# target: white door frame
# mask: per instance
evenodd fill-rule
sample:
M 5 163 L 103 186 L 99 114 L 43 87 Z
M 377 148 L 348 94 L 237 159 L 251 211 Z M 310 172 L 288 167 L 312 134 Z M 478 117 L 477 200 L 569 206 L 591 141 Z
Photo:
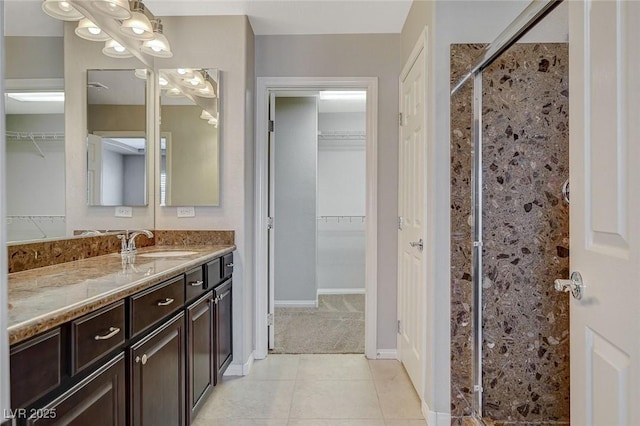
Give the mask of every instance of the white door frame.
M 256 243 L 255 247 L 256 295 L 256 326 L 255 359 L 264 359 L 268 353 L 268 329 L 267 325 L 268 303 L 268 236 L 267 227 L 268 205 L 268 130 L 268 116 L 269 94 L 274 91 L 293 90 L 307 90 L 351 89 L 367 91 L 366 120 L 366 205 L 365 238 L 366 242 L 365 269 L 365 288 L 366 294 L 365 317 L 365 357 L 375 360 L 377 351 L 377 209 L 378 169 L 377 128 L 378 77 L 335 78 L 329 77 L 257 77 L 256 106 L 255 196 L 256 212 Z

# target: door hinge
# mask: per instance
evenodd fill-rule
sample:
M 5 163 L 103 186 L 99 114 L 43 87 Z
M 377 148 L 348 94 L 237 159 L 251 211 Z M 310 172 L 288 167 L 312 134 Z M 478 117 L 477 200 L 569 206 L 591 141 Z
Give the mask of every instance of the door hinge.
M 399 216 L 398 219 L 398 228 L 399 230 L 403 230 L 403 228 L 404 220 L 402 216 Z
M 269 120 L 268 123 L 268 131 L 273 133 L 275 125 L 274 120 Z
M 274 324 L 274 315 L 273 313 L 269 313 L 268 315 L 267 313 L 267 325 L 269 326 L 273 326 Z
M 398 320 L 397 323 L 397 334 L 402 334 L 402 331 L 401 320 Z
M 403 114 L 401 111 L 399 114 L 399 126 L 402 126 L 403 124 Z
M 268 217 L 267 220 L 267 229 L 270 230 L 274 228 L 274 221 L 273 217 Z

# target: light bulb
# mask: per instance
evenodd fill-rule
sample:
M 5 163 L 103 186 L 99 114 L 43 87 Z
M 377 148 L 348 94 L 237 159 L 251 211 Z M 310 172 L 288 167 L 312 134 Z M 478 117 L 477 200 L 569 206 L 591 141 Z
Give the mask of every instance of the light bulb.
M 144 29 L 136 27 L 133 27 L 131 28 L 134 33 L 139 35 L 144 34 Z
M 179 68 L 176 70 L 179 75 L 185 75 L 187 72 L 187 70 L 182 68 Z
M 115 44 L 114 46 L 114 50 L 120 53 L 121 53 L 125 51 L 125 49 L 122 45 L 118 44 Z
M 88 27 L 87 29 L 91 34 L 96 35 L 97 35 L 101 33 L 101 29 L 96 27 Z
M 68 12 L 72 10 L 72 7 L 68 2 L 64 1 L 63 1 L 59 3 L 60 10 L 61 9 L 66 12 Z
M 160 86 L 166 86 L 168 85 L 168 81 L 164 77 L 160 76 L 159 78 L 159 82 Z
M 197 78 L 194 78 L 190 80 L 191 85 L 196 86 L 198 86 L 200 82 L 199 81 Z

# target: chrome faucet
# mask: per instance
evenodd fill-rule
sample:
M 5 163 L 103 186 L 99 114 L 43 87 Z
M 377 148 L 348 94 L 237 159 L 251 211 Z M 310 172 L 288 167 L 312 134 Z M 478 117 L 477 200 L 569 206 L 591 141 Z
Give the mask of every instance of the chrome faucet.
M 132 234 L 130 234 L 128 242 L 127 251 L 129 253 L 136 253 L 137 249 L 136 250 L 135 239 L 138 235 L 144 234 L 149 238 L 153 238 L 153 235 L 154 236 L 152 232 L 148 230 L 142 230 L 138 231 L 134 231 Z
M 145 234 L 149 238 L 153 238 L 153 232 L 146 230 L 141 230 L 139 231 L 134 231 L 130 235 L 128 231 L 124 234 L 120 234 L 116 236 L 121 240 L 121 254 L 123 255 L 132 254 L 136 254 L 137 250 L 135 243 L 135 239 L 138 235 Z

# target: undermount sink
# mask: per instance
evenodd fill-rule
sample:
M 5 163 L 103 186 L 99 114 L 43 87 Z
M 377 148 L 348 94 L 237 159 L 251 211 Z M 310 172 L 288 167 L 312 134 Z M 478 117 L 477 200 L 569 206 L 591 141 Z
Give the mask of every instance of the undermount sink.
M 198 253 L 194 251 L 174 250 L 169 251 L 165 251 L 151 252 L 146 253 L 138 254 L 138 256 L 143 257 L 157 258 L 170 257 L 176 257 L 187 256 L 192 255 Z

